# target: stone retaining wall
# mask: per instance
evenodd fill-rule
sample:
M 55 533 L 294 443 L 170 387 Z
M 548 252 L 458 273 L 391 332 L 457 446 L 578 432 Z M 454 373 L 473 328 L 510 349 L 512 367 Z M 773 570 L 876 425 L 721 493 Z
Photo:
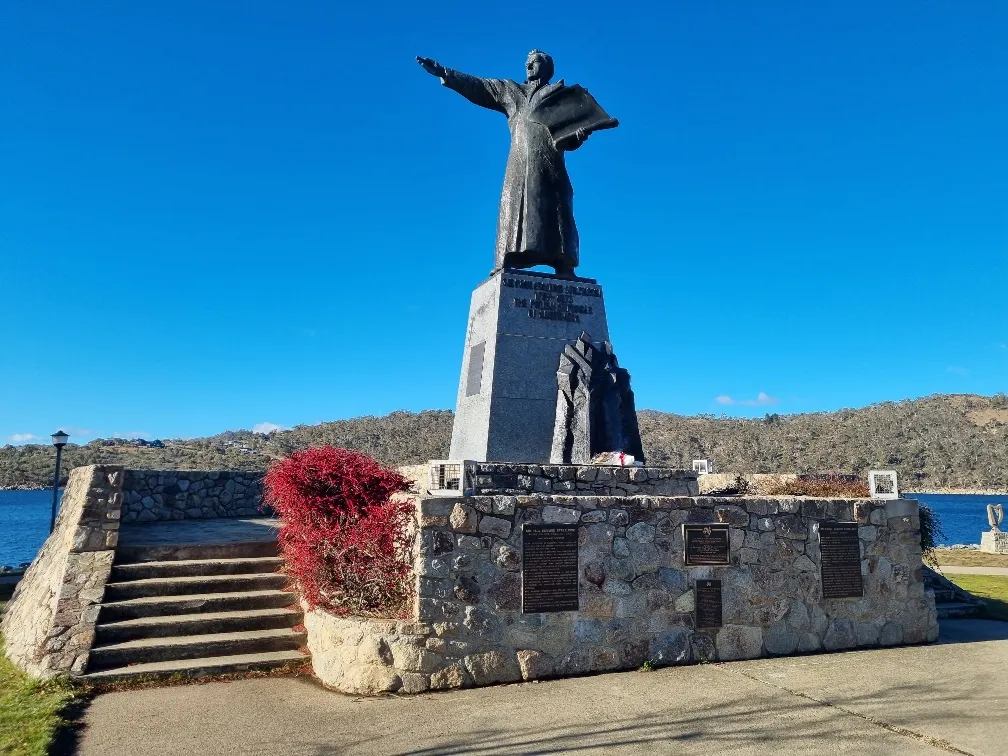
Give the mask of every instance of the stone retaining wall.
M 95 632 L 94 627 L 117 545 L 122 501 L 121 489 L 123 474 L 120 468 L 106 466 L 88 466 L 73 469 L 70 474 L 55 528 L 18 585 L 3 617 L 2 625 L 6 655 L 21 668 L 36 676 L 46 677 L 61 673 L 80 674 L 85 668 Z
M 923 586 L 917 501 L 647 496 L 579 496 L 538 494 L 419 499 L 416 618 L 408 623 L 338 618 L 317 610 L 305 615 L 315 674 L 326 684 L 347 693 L 416 692 L 640 667 L 645 661 L 664 665 L 933 641 L 938 637 L 934 598 Z M 521 614 L 522 523 L 579 524 L 579 612 Z M 859 522 L 864 599 L 822 599 L 818 527 L 821 521 Z M 730 567 L 688 567 L 684 566 L 682 523 L 722 522 L 730 524 Z M 723 581 L 723 627 L 714 631 L 694 629 L 694 584 L 703 578 Z
M 476 495 L 506 494 L 510 495 L 578 492 L 597 496 L 660 495 L 697 496 L 699 492 L 696 473 L 676 468 L 619 467 L 594 465 L 549 465 L 478 462 L 475 467 L 475 477 L 472 493 Z
M 124 497 L 123 522 L 191 519 L 200 518 L 255 516 L 262 514 L 260 507 L 262 496 L 262 473 L 241 471 L 172 471 L 126 470 L 123 488 Z
M 120 522 L 258 515 L 262 489 L 262 473 L 226 471 L 198 472 L 127 470 L 113 466 L 85 466 L 71 470 L 55 528 L 17 586 L 1 622 L 7 656 L 20 667 L 34 676 L 46 677 L 61 673 L 79 674 L 86 668 L 89 652 L 94 640 L 94 628 L 118 543 Z

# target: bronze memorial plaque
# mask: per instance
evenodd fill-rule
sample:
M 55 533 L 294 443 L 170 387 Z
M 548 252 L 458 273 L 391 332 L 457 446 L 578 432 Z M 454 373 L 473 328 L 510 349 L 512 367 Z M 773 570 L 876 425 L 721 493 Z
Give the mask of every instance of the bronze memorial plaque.
M 526 524 L 522 528 L 522 613 L 577 611 L 579 607 L 578 527 L 574 525 L 553 526 Z
M 725 523 L 707 524 L 687 524 L 683 524 L 684 540 L 684 560 L 686 566 L 719 565 L 730 565 L 729 530 L 729 525 Z
M 722 585 L 720 580 L 698 580 L 695 584 L 695 629 L 722 628 Z
M 861 566 L 861 559 L 858 523 L 820 522 L 819 533 L 821 557 L 821 575 L 823 599 L 850 598 L 860 598 L 864 596 Z

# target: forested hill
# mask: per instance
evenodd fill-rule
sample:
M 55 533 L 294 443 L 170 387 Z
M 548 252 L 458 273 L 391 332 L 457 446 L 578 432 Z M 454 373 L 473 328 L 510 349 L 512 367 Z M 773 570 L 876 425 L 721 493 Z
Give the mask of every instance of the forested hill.
M 863 472 L 874 467 L 898 469 L 905 490 L 966 489 L 1008 490 L 1008 397 L 1001 393 L 991 398 L 973 395 L 942 395 L 827 413 L 772 415 L 752 420 L 707 416 L 688 417 L 652 411 L 638 413 L 648 463 L 688 468 L 695 457 L 713 459 L 719 470 L 743 472 Z M 152 469 L 264 469 L 272 461 L 296 449 L 323 444 L 359 449 L 393 466 L 447 456 L 452 419 L 450 411 L 427 411 L 419 413 L 395 412 L 387 416 L 354 418 L 265 434 L 233 430 L 208 438 L 146 442 L 104 438 L 82 446 L 68 445 L 64 452 L 64 474 L 76 465 L 102 463 Z M 0 447 L 0 487 L 43 487 L 51 484 L 54 453 L 50 446 L 16 446 Z

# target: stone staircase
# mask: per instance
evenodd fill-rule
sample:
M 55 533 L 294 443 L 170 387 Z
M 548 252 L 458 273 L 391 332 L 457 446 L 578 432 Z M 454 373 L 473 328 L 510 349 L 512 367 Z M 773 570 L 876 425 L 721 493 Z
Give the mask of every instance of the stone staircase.
M 923 571 L 925 588 L 934 591 L 937 616 L 938 620 L 947 619 L 963 619 L 976 618 L 982 612 L 983 604 L 971 594 L 965 591 L 925 564 Z
M 296 595 L 286 589 L 287 578 L 278 572 L 282 564 L 275 541 L 240 543 L 119 546 L 96 624 L 96 637 L 83 678 L 94 683 L 133 678 L 161 678 L 175 676 L 213 676 L 297 666 L 310 661 L 303 649 L 306 639 Z

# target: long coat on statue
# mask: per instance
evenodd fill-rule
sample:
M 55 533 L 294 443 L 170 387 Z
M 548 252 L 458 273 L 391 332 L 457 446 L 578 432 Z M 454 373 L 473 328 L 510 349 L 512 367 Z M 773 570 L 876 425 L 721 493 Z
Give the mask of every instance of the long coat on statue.
M 565 165 L 563 152 L 581 146 L 577 140 L 556 147 L 547 127 L 531 118 L 531 113 L 544 98 L 565 86 L 562 80 L 552 84 L 537 82 L 518 83 L 510 80 L 484 79 L 447 68 L 443 83 L 477 105 L 504 113 L 508 119 L 511 141 L 499 211 L 496 246 L 496 268 L 527 268 L 536 265 L 551 265 L 559 273 L 570 274 L 579 261 L 579 241 L 573 215 L 573 190 Z

